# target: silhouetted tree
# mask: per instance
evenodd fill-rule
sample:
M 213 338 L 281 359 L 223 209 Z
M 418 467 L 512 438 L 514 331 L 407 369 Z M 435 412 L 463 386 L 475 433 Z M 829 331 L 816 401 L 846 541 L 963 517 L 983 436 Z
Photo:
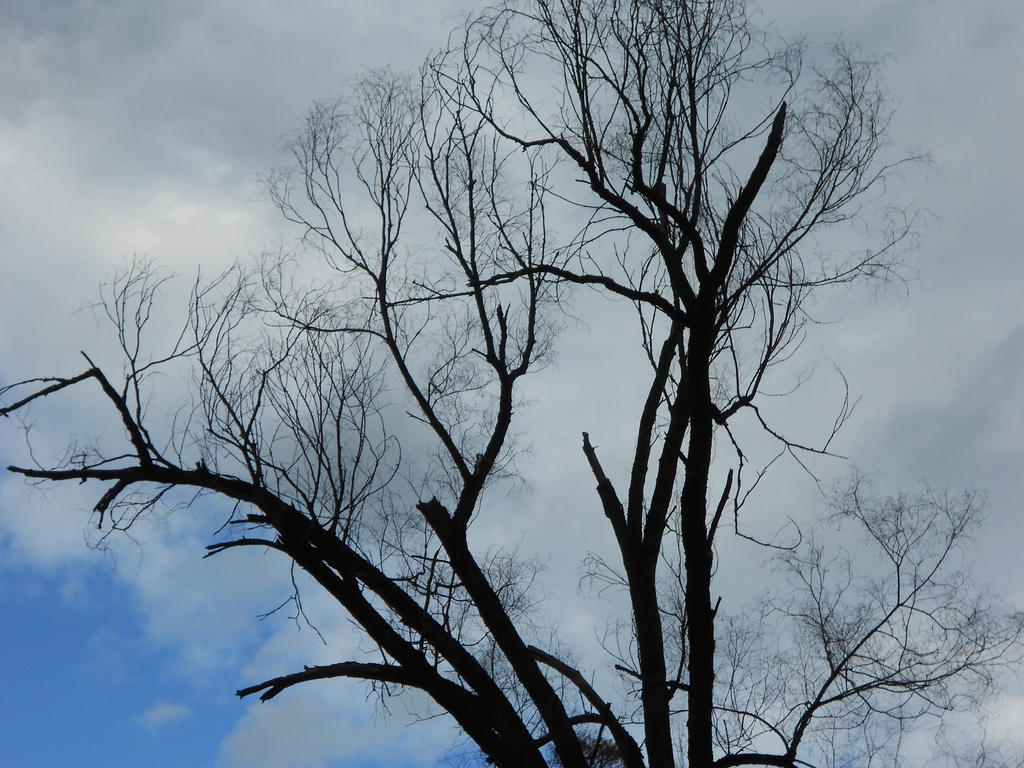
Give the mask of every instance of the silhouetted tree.
M 886 277 L 914 223 L 912 215 L 876 206 L 886 180 L 903 160 L 886 156 L 887 107 L 874 64 L 836 46 L 830 65 L 805 71 L 803 50 L 759 29 L 740 0 L 533 0 L 506 2 L 472 16 L 447 50 L 428 61 L 417 79 L 371 73 L 346 101 L 316 105 L 293 145 L 294 166 L 270 179 L 274 200 L 326 266 L 317 274 L 282 256 L 195 285 L 184 330 L 168 351 L 150 351 L 143 338 L 161 280 L 150 266 L 138 262 L 112 284 L 105 301 L 126 367 L 115 376 L 90 362 L 77 376 L 30 379 L 5 389 L 7 415 L 70 387 L 99 386 L 126 435 L 128 448 L 98 446 L 72 451 L 59 466 L 10 467 L 32 480 L 106 483 L 95 509 L 99 525 L 122 530 L 177 489 L 214 494 L 233 510 L 209 552 L 252 546 L 279 552 L 317 581 L 348 613 L 377 649 L 375 655 L 306 669 L 239 690 L 268 699 L 305 680 L 345 677 L 368 681 L 386 696 L 412 687 L 428 694 L 497 766 L 721 767 L 849 764 L 853 750 L 899 749 L 885 734 L 964 707 L 991 687 L 993 670 L 1019 650 L 1021 619 L 992 609 L 958 569 L 957 553 L 978 519 L 974 496 L 876 497 L 861 478 L 836 498 L 833 520 L 864 534 L 855 560 L 808 530 L 791 544 L 765 543 L 791 587 L 757 596 L 751 606 L 722 606 L 713 588 L 720 537 L 751 537 L 742 524 L 753 481 L 736 423 L 747 418 L 792 456 L 825 451 L 850 410 L 845 406 L 818 446 L 798 444 L 759 409 L 764 381 L 797 351 L 807 323 L 806 302 L 821 287 Z M 523 379 L 545 362 L 559 335 L 567 291 L 577 285 L 626 300 L 636 309 L 638 340 L 649 363 L 647 395 L 637 404 L 626 481 L 617 484 L 586 432 L 581 443 L 620 562 L 590 565 L 626 591 L 630 610 L 601 678 L 596 659 L 575 660 L 532 628 L 534 563 L 475 545 L 469 529 L 494 508 L 487 487 L 517 472 L 513 428 Z M 183 363 L 193 374 L 192 398 L 169 425 L 148 415 L 151 376 Z M 854 231 L 864 244 L 843 255 L 826 238 Z M 598 690 L 611 674 L 632 688 L 622 701 Z M 408 413 L 431 437 L 408 436 Z
M 623 764 L 618 748 L 613 741 L 606 738 L 600 733 L 593 735 L 578 731 L 577 737 L 582 747 L 589 768 L 617 768 Z M 556 753 L 553 757 L 555 766 L 561 766 Z

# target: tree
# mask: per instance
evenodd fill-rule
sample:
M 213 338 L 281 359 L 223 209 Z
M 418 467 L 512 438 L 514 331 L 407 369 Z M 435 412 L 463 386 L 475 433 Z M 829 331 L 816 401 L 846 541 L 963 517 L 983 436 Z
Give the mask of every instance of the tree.
M 890 110 L 877 81 L 877 65 L 837 46 L 831 67 L 805 72 L 801 46 L 778 44 L 735 0 L 537 0 L 504 3 L 471 17 L 448 49 L 428 61 L 416 79 L 370 73 L 347 101 L 315 106 L 293 145 L 294 167 L 269 179 L 274 200 L 326 267 L 316 273 L 287 253 L 194 285 L 186 321 L 170 350 L 151 350 L 145 340 L 163 278 L 148 264 L 136 263 L 114 281 L 103 301 L 125 360 L 118 377 L 91 363 L 78 375 L 29 379 L 4 389 L 6 416 L 71 387 L 98 386 L 129 443 L 72 449 L 58 466 L 10 467 L 31 480 L 106 483 L 94 510 L 99 526 L 121 531 L 159 504 L 196 492 L 225 500 L 230 515 L 209 551 L 256 547 L 285 555 L 339 602 L 376 648 L 375 655 L 302 670 L 241 689 L 266 700 L 303 681 L 344 677 L 367 681 L 384 696 L 422 689 L 497 766 L 782 766 L 847 764 L 854 749 L 897 754 L 904 728 L 960 709 L 990 689 L 997 666 L 1016 659 L 1024 620 L 987 605 L 959 568 L 958 554 L 979 517 L 974 495 L 878 498 L 861 477 L 836 497 L 832 520 L 864 533 L 856 563 L 809 528 L 791 541 L 759 541 L 743 523 L 764 466 L 751 470 L 745 443 L 755 426 L 794 459 L 825 452 L 850 410 L 845 404 L 819 446 L 798 443 L 762 411 L 763 387 L 798 349 L 809 322 L 806 304 L 821 288 L 891 275 L 915 221 L 906 211 L 879 209 L 885 182 L 907 159 L 889 159 L 885 136 Z M 531 626 L 535 564 L 512 553 L 481 550 L 471 533 L 474 521 L 494 512 L 493 489 L 517 477 L 516 417 L 524 380 L 554 353 L 572 290 L 580 286 L 619 298 L 635 309 L 639 343 L 649 363 L 647 396 L 638 403 L 626 483 L 617 485 L 586 432 L 581 443 L 620 562 L 591 561 L 592 572 L 625 590 L 630 614 L 603 674 Z M 723 605 L 713 589 L 722 536 L 744 538 L 773 555 L 789 591 L 754 595 L 753 606 Z M 192 374 L 191 398 L 168 425 L 151 416 L 152 381 L 158 372 L 183 368 Z M 828 238 L 873 226 L 871 246 L 838 256 Z M 632 690 L 614 703 L 601 686 L 614 673 Z

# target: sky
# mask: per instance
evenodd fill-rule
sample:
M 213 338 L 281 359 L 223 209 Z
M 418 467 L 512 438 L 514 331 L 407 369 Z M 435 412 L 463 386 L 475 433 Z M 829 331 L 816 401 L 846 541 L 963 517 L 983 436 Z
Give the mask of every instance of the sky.
M 207 273 L 296 237 L 266 198 L 259 178 L 284 161 L 282 147 L 313 101 L 340 94 L 364 67 L 414 68 L 471 5 L 464 2 L 188 0 L 0 0 L 0 384 L 29 376 L 78 373 L 78 349 L 112 361 L 111 344 L 87 307 L 101 281 L 137 253 L 182 274 Z M 234 689 L 309 664 L 340 660 L 358 644 L 340 613 L 311 589 L 303 598 L 329 644 L 283 612 L 260 622 L 259 617 L 290 595 L 287 567 L 256 555 L 200 559 L 212 525 L 202 506 L 142 525 L 133 537 L 97 551 L 85 523 L 96 492 L 88 487 L 39 489 L 0 475 L 0 763 L 12 766 L 382 766 L 457 763 L 461 748 L 442 720 L 417 723 L 400 703 L 387 713 L 356 682 L 299 687 L 267 704 L 235 698 Z M 1024 169 L 1018 140 L 1024 131 L 1024 18 L 1014 0 L 854 0 L 813 3 L 766 0 L 759 7 L 780 31 L 817 45 L 843 38 L 887 59 L 884 82 L 899 104 L 891 134 L 895 147 L 930 151 L 932 167 L 907 173 L 892 192 L 934 213 L 907 265 L 912 278 L 904 289 L 849 292 L 829 298 L 796 366 L 816 375 L 779 416 L 808 431 L 835 400 L 834 361 L 861 402 L 840 443 L 841 451 L 887 487 L 974 486 L 987 493 L 989 516 L 976 542 L 976 575 L 1008 601 L 1024 607 L 1020 471 L 1024 463 L 1024 280 L 1019 211 Z M 578 524 L 579 496 L 593 487 L 578 448 L 580 431 L 589 430 L 609 467 L 619 460 L 614 437 L 630 430 L 630 414 L 620 407 L 637 384 L 606 351 L 623 330 L 599 318 L 572 331 L 533 386 L 520 428 L 538 438 L 526 465 L 531 497 L 517 529 L 497 531 L 550 563 L 547 575 L 568 639 L 592 642 L 594 619 L 575 597 L 578 559 L 561 556 L 568 532 L 582 552 L 607 532 Z M 69 437 L 101 428 L 89 401 L 68 397 L 33 411 L 35 449 L 43 456 L 57 453 Z M 784 472 L 766 487 L 763 507 L 771 512 L 814 502 L 814 485 Z M 1024 721 L 1024 698 L 1018 685 L 995 704 L 997 730 Z M 0 424 L 0 464 L 24 461 L 24 436 L 14 423 Z M 581 375 L 605 385 L 579 392 Z M 843 464 L 823 470 L 836 478 L 847 470 Z

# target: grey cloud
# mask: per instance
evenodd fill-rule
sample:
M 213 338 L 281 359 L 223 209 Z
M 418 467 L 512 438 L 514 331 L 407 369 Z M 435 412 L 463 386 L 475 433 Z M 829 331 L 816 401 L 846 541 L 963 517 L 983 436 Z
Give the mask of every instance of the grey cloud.
M 886 464 L 896 476 L 942 479 L 960 483 L 995 474 L 1024 458 L 1024 443 L 1007 441 L 1007 431 L 1024 412 L 1024 325 L 1007 331 L 1001 340 L 985 351 L 979 360 L 966 367 L 956 366 L 953 360 L 947 374 L 959 382 L 952 396 L 938 403 L 924 404 L 911 400 L 896 407 L 881 435 L 881 445 L 886 447 Z
M 76 150 L 71 161 L 85 173 L 120 177 L 127 184 L 148 184 L 161 177 L 208 178 L 212 170 L 236 179 L 264 169 L 312 100 L 336 94 L 366 66 L 415 67 L 429 46 L 444 44 L 447 23 L 465 3 L 449 2 L 414 9 L 403 3 L 330 2 L 311 0 L 284 5 L 270 2 L 122 2 L 21 3 L 2 28 L 0 91 L 5 119 L 25 123 L 35 120 L 64 122 Z
M 976 570 L 980 578 L 993 584 L 996 593 L 1018 603 L 1024 596 L 1024 565 L 1019 558 L 1021 530 L 1020 472 L 1024 464 L 1024 441 L 1021 437 L 1021 426 L 1024 422 L 1024 325 L 1008 329 L 997 343 L 985 344 L 976 360 L 947 359 L 943 374 L 956 382 L 950 395 L 934 402 L 919 402 L 910 397 L 896 406 L 875 432 L 866 435 L 858 449 L 865 469 L 879 472 L 887 488 L 910 487 L 923 483 L 939 487 L 975 487 L 987 494 L 988 523 L 978 535 Z

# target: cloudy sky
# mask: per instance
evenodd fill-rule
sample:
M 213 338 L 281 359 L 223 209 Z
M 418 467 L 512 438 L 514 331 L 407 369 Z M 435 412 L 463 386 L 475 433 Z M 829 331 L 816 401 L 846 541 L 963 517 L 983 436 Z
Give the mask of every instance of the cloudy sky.
M 282 161 L 281 147 L 313 100 L 336 95 L 366 66 L 412 67 L 443 40 L 467 2 L 271 0 L 0 0 L 0 385 L 22 377 L 79 372 L 81 348 L 108 360 L 112 350 L 84 304 L 95 297 L 97 284 L 134 254 L 146 254 L 184 275 L 216 268 L 294 237 L 265 199 L 257 177 Z M 85 511 L 95 500 L 88 487 L 41 491 L 5 475 L 0 478 L 0 609 L 4 653 L 0 655 L 0 763 L 15 766 L 297 766 L 432 764 L 458 756 L 442 723 L 394 727 L 409 718 L 401 709 L 386 717 L 356 684 L 298 688 L 269 704 L 236 700 L 235 688 L 307 664 L 343 659 L 352 640 L 343 618 L 311 593 L 307 601 L 330 645 L 284 619 L 256 620 L 289 595 L 287 569 L 259 559 L 199 558 L 211 528 L 202 508 L 138 530 L 137 542 L 115 541 L 107 552 L 86 547 Z M 834 360 L 862 402 L 842 441 L 842 451 L 892 486 L 973 485 L 989 493 L 989 525 L 977 540 L 978 573 L 996 593 L 1024 606 L 1020 475 L 1024 460 L 1024 264 L 1020 242 L 1024 120 L 1024 19 L 1015 0 L 853 0 L 813 3 L 766 0 L 760 6 L 781 31 L 819 43 L 858 40 L 869 54 L 889 55 L 885 82 L 900 104 L 892 134 L 895 146 L 930 150 L 934 166 L 906 177 L 897 193 L 936 214 L 908 265 L 916 275 L 906 291 L 850 293 L 821 308 L 831 323 L 814 332 L 798 365 L 823 372 L 790 414 L 798 422 L 835 392 L 826 374 Z M 608 447 L 630 416 L 613 408 L 630 383 L 601 354 L 609 330 L 579 328 L 538 383 L 523 426 L 544 426 L 528 471 L 537 503 L 523 520 L 523 543 L 550 559 L 569 523 L 544 515 L 545 508 L 568 508 L 592 487 L 578 453 L 579 432 L 586 428 Z M 68 397 L 32 413 L 40 455 L 57 452 L 68 434 L 89 434 L 91 412 Z M 24 462 L 24 438 L 14 422 L 0 425 L 0 464 Z M 565 613 L 569 637 L 591 631 L 585 611 Z M 583 371 L 608 387 L 579 396 L 574 378 Z M 1023 699 L 1008 696 L 1000 705 L 1004 721 L 1024 712 Z M 552 566 L 554 582 L 575 584 L 574 563 Z M 764 505 L 793 503 L 780 486 Z

